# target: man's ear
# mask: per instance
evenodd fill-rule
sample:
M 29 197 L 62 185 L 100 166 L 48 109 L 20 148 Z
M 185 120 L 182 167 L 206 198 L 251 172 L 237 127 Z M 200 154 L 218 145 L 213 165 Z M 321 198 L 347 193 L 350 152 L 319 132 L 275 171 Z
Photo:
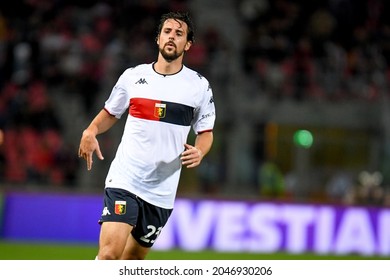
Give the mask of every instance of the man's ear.
M 187 41 L 187 42 L 184 49 L 186 51 L 188 51 L 192 45 L 192 41 Z
M 157 45 L 159 45 L 159 35 L 157 35 L 155 40 L 156 40 Z

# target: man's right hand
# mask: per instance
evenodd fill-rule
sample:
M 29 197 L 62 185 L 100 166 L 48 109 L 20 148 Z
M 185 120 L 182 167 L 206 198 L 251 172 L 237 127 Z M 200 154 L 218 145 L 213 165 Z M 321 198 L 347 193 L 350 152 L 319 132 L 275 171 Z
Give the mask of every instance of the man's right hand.
M 82 158 L 81 157 L 85 159 L 87 163 L 87 170 L 91 170 L 92 169 L 93 159 L 93 154 L 96 150 L 96 153 L 97 157 L 101 160 L 105 159 L 104 158 L 101 152 L 96 136 L 87 129 L 83 131 L 82 137 L 80 143 L 78 154 L 79 157 Z

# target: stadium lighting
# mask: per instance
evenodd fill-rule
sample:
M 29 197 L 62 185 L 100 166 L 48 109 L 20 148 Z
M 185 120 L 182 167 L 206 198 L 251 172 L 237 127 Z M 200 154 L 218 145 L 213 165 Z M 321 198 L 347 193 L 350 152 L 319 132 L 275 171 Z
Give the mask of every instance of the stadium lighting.
M 307 130 L 298 130 L 294 133 L 293 140 L 294 142 L 297 146 L 302 147 L 307 149 L 311 147 L 313 143 L 313 136 L 311 132 Z

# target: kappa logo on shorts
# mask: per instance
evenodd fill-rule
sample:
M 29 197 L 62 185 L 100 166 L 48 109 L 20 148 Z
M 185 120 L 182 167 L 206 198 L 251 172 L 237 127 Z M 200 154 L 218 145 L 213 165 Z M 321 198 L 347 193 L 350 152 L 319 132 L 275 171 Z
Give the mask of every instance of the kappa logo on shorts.
M 104 207 L 102 214 L 102 216 L 104 216 L 111 215 L 110 210 L 109 212 L 108 207 Z
M 124 215 L 126 212 L 126 201 L 115 201 L 115 214 L 120 215 Z

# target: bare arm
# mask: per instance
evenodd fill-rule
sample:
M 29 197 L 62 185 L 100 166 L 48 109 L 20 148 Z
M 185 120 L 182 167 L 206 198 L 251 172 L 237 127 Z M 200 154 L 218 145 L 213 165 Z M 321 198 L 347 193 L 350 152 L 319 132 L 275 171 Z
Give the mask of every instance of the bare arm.
M 93 120 L 90 124 L 87 129 L 84 130 L 81 139 L 78 153 L 79 157 L 83 157 L 87 163 L 87 169 L 91 171 L 93 160 L 93 154 L 96 150 L 97 157 L 101 160 L 105 159 L 104 158 L 100 150 L 99 144 L 96 137 L 97 135 L 105 132 L 111 128 L 116 122 L 117 118 L 109 114 L 105 110 L 101 110 L 98 114 Z
M 201 162 L 204 156 L 210 151 L 213 141 L 213 133 L 214 132 L 210 131 L 209 132 L 205 132 L 198 134 L 195 140 L 195 146 L 192 146 L 188 144 L 184 144 L 186 149 L 182 154 L 181 158 L 182 162 L 183 165 L 187 165 L 187 168 L 192 168 L 198 166 Z

